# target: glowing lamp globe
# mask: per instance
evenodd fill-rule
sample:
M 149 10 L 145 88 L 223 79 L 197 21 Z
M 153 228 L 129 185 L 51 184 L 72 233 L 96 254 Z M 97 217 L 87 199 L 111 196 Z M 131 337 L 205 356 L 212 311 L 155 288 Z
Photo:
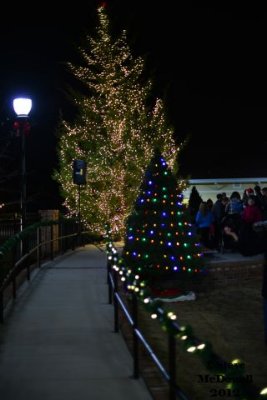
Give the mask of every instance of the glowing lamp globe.
M 31 110 L 32 106 L 32 100 L 28 98 L 17 98 L 13 100 L 13 108 L 18 117 L 27 117 Z

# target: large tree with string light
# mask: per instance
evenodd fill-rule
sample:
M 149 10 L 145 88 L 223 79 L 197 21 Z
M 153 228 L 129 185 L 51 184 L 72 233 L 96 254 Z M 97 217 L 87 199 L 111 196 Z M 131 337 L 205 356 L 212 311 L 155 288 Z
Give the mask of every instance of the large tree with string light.
M 122 255 L 123 262 L 129 271 L 134 286 L 138 286 L 142 280 L 149 286 L 154 287 L 160 286 L 166 278 L 171 279 L 174 286 L 177 277 L 178 285 L 182 291 L 192 290 L 192 283 L 197 283 L 204 276 L 203 259 L 200 245 L 193 233 L 189 217 L 188 210 L 183 202 L 183 197 L 177 181 L 160 151 L 157 149 L 146 170 L 132 214 L 127 219 L 126 228 L 125 243 Z
M 78 202 L 78 193 L 76 185 L 72 181 L 72 163 L 74 159 L 80 159 L 87 162 L 87 184 L 80 192 L 80 205 L 81 217 L 93 231 L 103 232 L 104 223 L 109 222 L 114 232 L 122 234 L 125 220 L 137 195 L 144 170 L 153 153 L 155 146 L 159 147 L 171 167 L 175 165 L 180 147 L 176 145 L 173 136 L 173 130 L 167 122 L 163 102 L 156 98 L 152 105 L 148 106 L 148 100 L 151 96 L 151 81 L 145 82 L 143 77 L 144 67 L 144 62 L 142 58 L 133 58 L 127 42 L 125 30 L 118 38 L 113 38 L 110 32 L 110 21 L 105 6 L 101 6 L 97 9 L 99 22 L 94 36 L 87 36 L 85 45 L 80 50 L 83 62 L 81 66 L 69 64 L 70 71 L 79 79 L 88 90 L 89 96 L 76 96 L 75 101 L 79 111 L 79 118 L 73 125 L 62 120 L 58 150 L 59 158 L 59 168 L 54 174 L 54 178 L 58 181 L 61 187 L 66 206 L 72 213 L 76 213 Z

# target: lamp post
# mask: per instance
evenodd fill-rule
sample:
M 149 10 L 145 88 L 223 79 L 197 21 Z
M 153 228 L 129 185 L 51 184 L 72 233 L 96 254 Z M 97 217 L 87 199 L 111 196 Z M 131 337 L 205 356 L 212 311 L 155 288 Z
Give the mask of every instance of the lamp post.
M 20 98 L 22 97 L 13 99 L 13 107 L 17 117 L 14 123 L 14 127 L 18 136 L 20 136 L 21 140 L 21 196 L 20 200 L 21 218 L 21 223 L 20 228 L 21 232 L 25 227 L 26 223 L 26 151 L 25 153 L 26 147 L 25 136 L 29 133 L 30 129 L 30 124 L 28 118 L 30 112 L 32 107 L 32 100 L 29 98 Z

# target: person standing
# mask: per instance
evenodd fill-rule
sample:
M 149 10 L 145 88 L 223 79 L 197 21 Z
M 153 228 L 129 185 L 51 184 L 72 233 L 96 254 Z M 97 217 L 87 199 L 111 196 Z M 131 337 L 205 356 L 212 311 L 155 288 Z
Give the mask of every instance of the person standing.
M 214 247 L 214 237 L 212 237 L 212 228 L 214 220 L 214 219 L 213 215 L 211 211 L 208 207 L 207 202 L 202 202 L 199 207 L 199 209 L 196 215 L 195 224 L 197 229 L 197 233 L 198 233 L 200 237 L 200 241 L 203 246 L 210 249 Z
M 216 195 L 217 199 L 214 204 L 211 211 L 212 211 L 213 216 L 214 220 L 214 244 L 217 249 L 220 250 L 221 241 L 222 237 L 221 226 L 221 222 L 225 214 L 225 207 L 223 204 L 222 199 L 222 195 L 223 194 L 219 193 Z
M 263 187 L 261 193 L 262 191 L 261 204 L 261 208 L 263 216 L 263 220 L 267 220 L 267 187 Z
M 262 215 L 261 211 L 259 207 L 256 203 L 256 196 L 254 195 L 250 195 L 247 200 L 247 204 L 244 209 L 241 215 L 242 221 L 243 221 L 248 224 L 252 224 L 254 223 L 262 220 Z

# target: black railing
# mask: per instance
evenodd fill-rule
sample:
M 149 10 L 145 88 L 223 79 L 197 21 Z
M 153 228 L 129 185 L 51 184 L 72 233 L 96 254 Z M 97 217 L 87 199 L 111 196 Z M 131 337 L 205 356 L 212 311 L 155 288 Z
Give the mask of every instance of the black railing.
M 15 235 L 21 231 L 21 218 L 20 218 L 16 215 L 11 215 L 5 214 L 0 216 L 0 245 L 9 238 Z M 35 223 L 40 222 L 41 218 L 40 214 L 34 213 L 28 213 L 27 215 L 26 226 L 29 226 Z
M 107 265 L 109 294 L 108 292 L 109 305 L 113 303 L 114 309 L 114 331 L 119 332 L 119 310 L 121 310 L 132 328 L 133 352 L 133 377 L 137 380 L 140 376 L 139 342 L 141 343 L 152 361 L 157 368 L 164 380 L 169 386 L 169 400 L 176 400 L 177 398 L 181 400 L 189 400 L 189 399 L 176 383 L 176 342 L 175 337 L 171 334 L 168 335 L 168 353 L 169 367 L 168 372 L 148 342 L 139 328 L 138 319 L 138 299 L 134 292 L 131 296 L 132 308 L 132 315 L 128 310 L 127 306 L 119 292 L 120 291 L 118 281 L 118 274 L 112 267 L 112 261 L 108 255 Z
M 4 319 L 4 311 L 9 301 L 16 298 L 18 287 L 26 280 L 30 280 L 32 271 L 36 268 L 40 267 L 42 262 L 46 260 L 52 260 L 56 255 L 61 254 L 70 249 L 74 250 L 76 246 L 82 244 L 81 234 L 79 233 L 77 221 L 73 220 L 63 220 L 59 221 L 44 221 L 30 226 L 10 238 L 0 246 L 0 322 L 3 323 Z
M 110 305 L 113 299 L 114 313 L 114 328 L 115 332 L 119 332 L 119 310 L 121 310 L 132 328 L 133 350 L 133 374 L 134 378 L 138 378 L 140 373 L 140 364 L 138 346 L 139 341 L 143 345 L 152 360 L 169 386 L 169 400 L 189 400 L 189 398 L 180 388 L 177 383 L 176 372 L 176 347 L 177 339 L 180 339 L 188 352 L 196 352 L 200 357 L 205 367 L 214 374 L 222 379 L 222 382 L 230 383 L 231 388 L 223 389 L 223 393 L 228 396 L 234 396 L 238 399 L 251 400 L 257 400 L 267 393 L 267 387 L 261 391 L 248 379 L 249 375 L 245 376 L 244 364 L 239 364 L 239 360 L 233 360 L 237 362 L 228 362 L 214 352 L 210 343 L 204 342 L 193 335 L 191 327 L 182 327 L 175 321 L 168 319 L 168 312 L 161 307 L 155 304 L 152 309 L 157 315 L 159 320 L 164 321 L 168 320 L 167 339 L 168 341 L 168 368 L 165 367 L 151 347 L 139 328 L 138 319 L 138 305 L 140 302 L 139 296 L 134 292 L 125 289 L 127 285 L 127 274 L 123 273 L 123 268 L 119 268 L 120 262 L 120 258 L 114 246 L 109 242 L 107 249 L 107 263 L 109 294 L 108 295 Z M 127 296 L 131 295 L 132 305 L 132 316 L 129 312 L 121 296 L 126 290 Z M 124 283 L 120 286 L 119 279 L 123 278 Z
M 0 243 L 2 243 L 19 232 L 20 230 L 20 226 L 21 224 L 19 220 L 15 219 L 13 220 L 0 220 Z

